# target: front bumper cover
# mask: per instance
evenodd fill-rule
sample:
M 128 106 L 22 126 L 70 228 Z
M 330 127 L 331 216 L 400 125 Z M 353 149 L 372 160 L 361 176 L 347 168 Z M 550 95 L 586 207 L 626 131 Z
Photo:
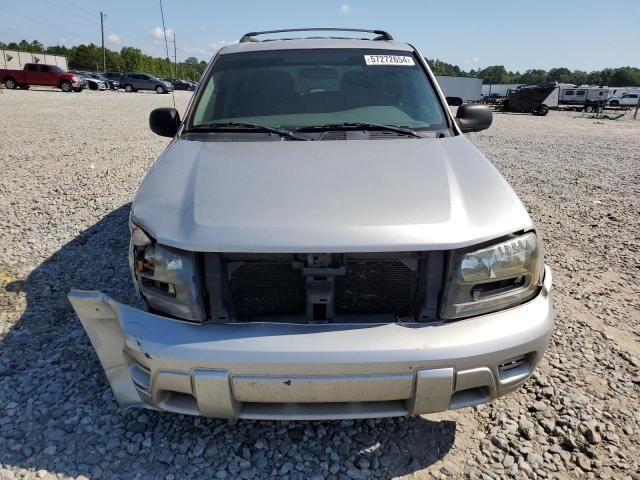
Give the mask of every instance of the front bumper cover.
M 294 324 L 272 323 L 192 324 L 155 315 L 120 304 L 99 292 L 71 291 L 69 297 L 97 353 L 118 402 L 123 408 L 136 406 L 180 413 L 226 418 L 280 419 L 313 419 L 358 418 L 423 414 L 479 404 L 515 390 L 531 375 L 548 344 L 554 321 L 551 297 L 551 272 L 546 266 L 544 284 L 537 297 L 523 305 L 492 314 L 445 324 Z

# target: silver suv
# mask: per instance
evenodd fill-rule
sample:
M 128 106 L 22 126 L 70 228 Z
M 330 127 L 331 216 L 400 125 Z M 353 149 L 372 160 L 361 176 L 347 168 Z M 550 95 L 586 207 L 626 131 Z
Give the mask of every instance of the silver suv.
M 160 79 L 150 74 L 138 73 L 124 73 L 119 80 L 121 88 L 124 88 L 126 92 L 134 92 L 140 90 L 152 90 L 159 94 L 168 93 L 173 90 L 173 85 L 169 82 Z
M 519 388 L 532 373 L 546 349 L 554 324 L 551 296 L 551 273 L 544 263 L 541 237 L 517 196 L 496 169 L 462 134 L 489 128 L 492 113 L 481 105 L 461 105 L 454 119 L 428 65 L 412 46 L 394 41 L 386 31 L 356 31 L 373 39 L 319 37 L 257 41 L 260 35 L 286 32 L 253 32 L 215 54 L 182 120 L 174 108 L 157 109 L 149 115 L 152 131 L 173 138 L 142 183 L 131 208 L 129 257 L 134 286 L 148 305 L 148 311 L 134 310 L 98 292 L 72 291 L 69 297 L 95 348 L 120 406 L 147 406 L 166 411 L 215 417 L 265 419 L 325 419 L 423 414 L 481 404 Z

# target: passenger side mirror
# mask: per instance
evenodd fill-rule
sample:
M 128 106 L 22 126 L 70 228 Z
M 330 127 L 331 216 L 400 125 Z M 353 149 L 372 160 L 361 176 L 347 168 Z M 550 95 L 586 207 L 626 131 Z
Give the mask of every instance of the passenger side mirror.
M 149 120 L 150 129 L 158 135 L 168 137 L 174 137 L 177 133 L 180 122 L 179 112 L 173 108 L 164 107 L 155 109 L 150 113 Z
M 477 132 L 489 128 L 492 123 L 492 112 L 488 107 L 481 105 L 463 104 L 457 109 L 456 122 L 463 133 Z

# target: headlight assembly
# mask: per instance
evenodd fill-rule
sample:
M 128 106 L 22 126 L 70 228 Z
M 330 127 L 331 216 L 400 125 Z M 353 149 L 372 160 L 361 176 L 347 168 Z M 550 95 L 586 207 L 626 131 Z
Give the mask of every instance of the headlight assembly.
M 150 307 L 182 319 L 194 321 L 202 321 L 204 316 L 194 253 L 173 248 L 158 244 L 138 226 L 130 221 L 131 239 L 129 253 L 129 262 L 134 283 Z
M 525 234 L 482 249 L 465 252 L 455 252 L 452 256 L 441 315 L 443 319 L 456 319 L 488 313 L 514 306 L 530 299 L 536 295 L 543 269 L 542 251 L 535 233 L 530 232 Z

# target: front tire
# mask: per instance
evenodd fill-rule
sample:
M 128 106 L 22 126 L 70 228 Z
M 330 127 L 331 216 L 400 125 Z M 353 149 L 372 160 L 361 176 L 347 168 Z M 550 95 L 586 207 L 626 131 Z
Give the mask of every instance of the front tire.
M 4 80 L 4 84 L 7 89 L 15 89 L 17 88 L 17 84 L 16 80 L 11 77 L 9 77 Z
M 92 90 L 98 90 L 98 86 L 96 84 L 90 83 L 89 84 L 89 89 Z
M 63 92 L 67 93 L 72 92 L 72 85 L 69 81 L 65 80 L 60 83 L 60 88 Z
M 164 87 L 160 86 L 157 86 L 155 89 L 156 93 L 161 94 L 165 93 L 165 91 Z
M 131 86 L 133 85 L 125 85 L 125 87 L 124 88 L 126 92 L 130 93 L 134 91 L 133 87 Z

